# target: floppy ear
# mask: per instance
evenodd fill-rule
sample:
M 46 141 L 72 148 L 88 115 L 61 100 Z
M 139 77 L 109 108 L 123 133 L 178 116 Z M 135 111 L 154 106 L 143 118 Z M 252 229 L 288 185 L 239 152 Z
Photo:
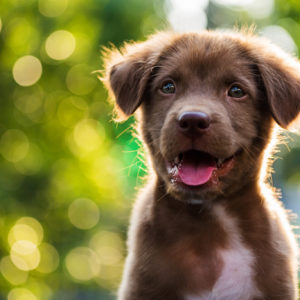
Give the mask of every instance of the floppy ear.
M 143 100 L 144 93 L 153 68 L 158 61 L 163 48 L 167 46 L 169 41 L 173 38 L 173 34 L 163 33 L 159 33 L 149 38 L 146 42 L 130 44 L 125 45 L 119 52 L 117 49 L 109 50 L 106 49 L 104 54 L 105 72 L 105 76 L 103 79 L 104 84 L 109 91 L 111 95 L 115 100 L 116 104 L 116 109 L 119 119 L 123 120 L 133 114 Z
M 272 114 L 275 120 L 281 127 L 286 128 L 298 115 L 300 111 L 300 61 L 284 52 L 276 46 L 272 45 L 265 41 L 255 41 L 255 46 L 256 50 L 252 49 L 255 53 L 256 62 L 259 70 L 266 90 L 269 106 Z

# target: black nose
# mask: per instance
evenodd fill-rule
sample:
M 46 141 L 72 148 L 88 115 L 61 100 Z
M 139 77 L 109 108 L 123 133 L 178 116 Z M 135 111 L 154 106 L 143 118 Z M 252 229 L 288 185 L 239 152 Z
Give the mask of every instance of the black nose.
M 210 125 L 211 121 L 211 119 L 209 115 L 203 112 L 183 112 L 178 118 L 179 130 L 184 133 L 193 133 L 197 134 L 198 133 L 202 133 L 206 130 L 207 130 Z

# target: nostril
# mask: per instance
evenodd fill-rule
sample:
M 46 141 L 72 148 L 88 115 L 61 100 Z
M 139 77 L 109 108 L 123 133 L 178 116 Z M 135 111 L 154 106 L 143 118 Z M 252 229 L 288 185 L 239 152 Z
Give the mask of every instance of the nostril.
M 198 128 L 202 128 L 206 126 L 205 125 L 204 122 L 198 122 L 197 126 Z
M 184 120 L 179 120 L 179 125 L 182 129 L 186 129 L 190 126 L 189 125 L 188 121 Z
M 211 122 L 210 118 L 207 114 L 203 113 L 201 113 L 201 117 L 199 119 L 197 124 L 197 128 L 201 129 L 205 129 L 209 127 Z

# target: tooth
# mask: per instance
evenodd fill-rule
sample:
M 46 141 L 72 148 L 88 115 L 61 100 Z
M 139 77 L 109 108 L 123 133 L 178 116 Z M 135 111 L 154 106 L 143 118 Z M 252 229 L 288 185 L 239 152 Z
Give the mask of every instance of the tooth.
M 222 164 L 224 160 L 220 158 L 219 158 L 217 162 L 217 166 L 218 164 L 219 168 Z
M 216 171 L 213 171 L 212 175 L 212 179 L 211 179 L 214 184 L 219 184 L 219 180 L 218 175 Z

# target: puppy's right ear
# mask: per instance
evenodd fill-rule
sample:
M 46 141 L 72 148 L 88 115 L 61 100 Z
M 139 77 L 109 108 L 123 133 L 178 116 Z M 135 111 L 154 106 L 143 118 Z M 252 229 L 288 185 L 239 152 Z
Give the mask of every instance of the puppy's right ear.
M 109 91 L 116 104 L 116 111 L 118 116 L 118 120 L 125 120 L 137 109 L 143 100 L 144 93 L 153 68 L 156 64 L 164 47 L 165 47 L 172 38 L 172 34 L 160 33 L 153 36 L 145 42 L 132 44 L 128 44 L 119 51 L 116 49 L 109 50 L 105 49 L 104 57 L 105 69 L 105 75 L 102 80 Z
M 271 44 L 265 40 L 255 38 L 249 40 L 253 42 L 250 45 L 252 53 L 252 57 L 255 57 L 256 64 L 258 68 L 263 81 L 267 96 L 270 110 L 275 120 L 281 127 L 286 128 L 297 118 L 300 113 L 300 65 L 299 60 L 285 52 L 276 46 Z

